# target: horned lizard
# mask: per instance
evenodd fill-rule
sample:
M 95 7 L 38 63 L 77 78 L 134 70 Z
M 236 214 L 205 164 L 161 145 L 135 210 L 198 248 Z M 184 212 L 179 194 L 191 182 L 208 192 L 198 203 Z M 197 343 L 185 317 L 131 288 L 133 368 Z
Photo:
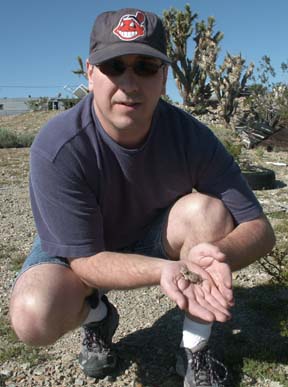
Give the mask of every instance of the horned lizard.
M 180 271 L 181 275 L 183 276 L 185 280 L 189 281 L 194 284 L 200 284 L 203 282 L 203 278 L 198 274 L 189 270 L 186 266 L 183 266 Z

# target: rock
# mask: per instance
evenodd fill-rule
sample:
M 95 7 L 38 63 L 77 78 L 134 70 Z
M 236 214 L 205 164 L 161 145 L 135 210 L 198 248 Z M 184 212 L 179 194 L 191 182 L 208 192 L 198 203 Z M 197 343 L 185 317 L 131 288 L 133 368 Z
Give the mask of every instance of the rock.
M 67 334 L 44 352 L 47 361 L 40 362 L 35 366 L 23 358 L 20 351 L 0 366 L 0 386 L 11 387 L 129 387 L 146 387 L 150 386 L 172 387 L 180 385 L 180 380 L 175 373 L 175 364 L 174 353 L 180 334 L 183 315 L 174 309 L 174 303 L 164 296 L 158 286 L 127 291 L 109 291 L 109 298 L 117 307 L 121 316 L 120 323 L 113 340 L 121 351 L 120 361 L 120 370 L 117 378 L 107 377 L 98 381 L 84 376 L 79 368 L 77 360 L 80 340 L 79 330 Z M 29 252 L 35 231 L 35 227 L 30 208 L 27 185 L 27 175 L 25 171 L 22 183 L 6 180 L 4 189 L 0 189 L 0 200 L 2 204 L 0 210 L 1 244 L 3 257 L 0 261 L 0 293 L 1 317 L 7 314 L 10 291 L 17 271 L 10 265 L 16 257 L 25 256 Z M 264 151 L 259 157 L 263 163 L 272 161 L 279 164 L 273 165 L 277 179 L 284 183 L 273 190 L 256 192 L 258 198 L 267 214 L 282 214 L 282 219 L 288 215 L 288 186 L 283 185 L 288 183 L 287 166 L 280 165 L 280 163 L 288 164 L 287 153 L 279 152 L 268 153 Z M 241 298 L 235 309 L 234 322 L 230 322 L 229 341 L 232 333 L 236 343 L 237 335 L 244 336 L 239 338 L 239 346 L 245 345 L 247 337 L 253 345 L 253 338 L 258 328 L 255 324 L 258 316 L 251 318 L 252 309 L 247 310 L 248 303 Z M 267 275 L 262 275 L 258 265 L 252 265 L 236 273 L 234 278 L 241 290 L 249 288 L 246 293 L 263 283 L 267 284 Z M 2 164 L 7 177 L 12 171 L 11 164 L 14 159 L 25 157 L 28 166 L 28 148 L 25 156 L 20 150 L 0 150 L 0 159 L 7 162 L 7 166 Z M 254 387 L 280 387 L 281 384 L 271 381 L 255 380 Z M 279 340 L 279 329 L 274 329 L 272 325 L 269 334 Z M 14 348 L 15 342 L 8 343 L 0 336 L 1 345 Z M 241 375 L 243 386 L 252 385 L 250 380 Z M 281 290 L 282 301 L 287 300 L 287 290 Z M 12 153 L 16 156 L 7 161 L 7 155 Z M 288 373 L 288 367 L 285 363 L 281 369 Z M 279 370 L 275 369 L 275 380 Z M 278 291 L 277 302 L 281 298 Z M 157 355 L 161 362 L 156 361 Z M 259 324 L 264 322 L 259 318 Z M 40 348 L 42 355 L 44 350 Z
M 75 386 L 83 386 L 84 385 L 84 381 L 82 379 L 78 379 L 78 377 L 75 381 Z
M 34 370 L 33 374 L 37 376 L 39 376 L 45 374 L 45 369 L 44 367 L 40 367 L 35 369 Z
M 7 369 L 3 368 L 5 369 L 1 369 L 0 372 L 0 378 L 2 377 L 7 378 L 11 377 L 13 374 L 13 372 L 11 370 Z

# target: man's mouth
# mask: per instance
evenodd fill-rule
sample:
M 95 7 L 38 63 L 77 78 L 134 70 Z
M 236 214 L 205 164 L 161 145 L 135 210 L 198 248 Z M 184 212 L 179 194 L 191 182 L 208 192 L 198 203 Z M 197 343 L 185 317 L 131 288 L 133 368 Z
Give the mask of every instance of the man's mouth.
M 126 102 L 128 101 L 117 101 L 116 104 L 124 106 L 131 107 L 131 108 L 136 107 L 140 105 L 140 102 L 136 101 L 131 102 L 133 101 Z

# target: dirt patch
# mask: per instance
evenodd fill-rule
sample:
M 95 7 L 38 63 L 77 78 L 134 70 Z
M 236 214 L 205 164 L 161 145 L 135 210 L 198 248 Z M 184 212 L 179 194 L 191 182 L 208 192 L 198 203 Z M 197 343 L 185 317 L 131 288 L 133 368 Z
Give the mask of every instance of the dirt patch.
M 59 111 L 41 111 L 37 112 L 29 112 L 14 116 L 0 116 L 0 128 L 10 129 L 17 132 L 35 133 L 50 119 L 59 114 Z
M 175 373 L 175 352 L 179 342 L 183 315 L 168 298 L 163 295 L 158 287 L 145 288 L 131 291 L 109 293 L 109 298 L 116 306 L 120 314 L 120 324 L 114 338 L 115 346 L 120 359 L 119 368 L 116 374 L 99 381 L 85 377 L 79 368 L 77 358 L 80 343 L 79 330 L 67 334 L 54 345 L 47 348 L 41 348 L 32 359 L 29 349 L 6 336 L 8 321 L 7 315 L 9 295 L 21 263 L 29 251 L 35 234 L 35 227 L 30 207 L 28 187 L 29 159 L 29 149 L 0 149 L 0 195 L 1 207 L 0 225 L 1 229 L 0 264 L 0 311 L 3 318 L 3 334 L 0 334 L 0 352 L 6 354 L 6 359 L 0 365 L 0 386 L 63 387 L 74 386 L 123 387 L 183 387 L 183 381 Z M 233 311 L 233 319 L 225 325 L 216 324 L 213 330 L 212 344 L 218 355 L 223 356 L 234 380 L 226 387 L 252 386 L 257 387 L 288 386 L 275 381 L 280 372 L 288 373 L 287 338 L 281 332 L 282 321 L 288 316 L 287 302 L 288 298 L 287 290 L 269 285 L 267 274 L 261 272 L 258 265 L 254 264 L 234 274 L 236 305 Z M 288 157 L 286 152 L 271 152 L 252 150 L 250 154 L 255 163 L 274 169 L 278 186 L 272 190 L 254 191 L 273 225 L 277 225 L 288 214 Z M 11 129 L 23 130 L 38 129 L 47 119 L 47 114 L 22 115 L 16 122 L 11 119 L 0 120 L 0 126 L 9 121 Z M 288 236 L 279 233 L 278 238 L 287 243 Z M 275 214 L 281 215 L 279 220 Z
M 288 150 L 288 128 L 283 128 L 270 136 L 259 144 L 259 146 L 264 147 L 265 147 L 271 150 L 275 149 L 282 150 Z

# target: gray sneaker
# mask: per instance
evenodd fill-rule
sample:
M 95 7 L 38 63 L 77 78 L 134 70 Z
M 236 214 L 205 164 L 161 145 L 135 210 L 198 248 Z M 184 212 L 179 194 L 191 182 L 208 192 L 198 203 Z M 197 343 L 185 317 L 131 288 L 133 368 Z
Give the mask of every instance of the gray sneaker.
M 180 348 L 176 356 L 177 360 L 176 365 L 176 372 L 184 378 L 184 387 L 221 387 L 224 382 L 226 381 L 228 374 L 226 367 L 212 356 L 210 351 L 206 345 L 204 348 L 192 351 L 192 350 L 185 348 Z M 220 371 L 223 375 L 221 378 L 218 373 Z
M 112 338 L 118 326 L 119 320 L 119 315 L 116 309 L 108 300 L 106 296 L 102 296 L 102 301 L 106 304 L 108 311 L 107 315 L 103 320 L 85 325 L 82 328 L 82 335 L 83 339 L 81 351 L 79 359 L 80 366 L 85 374 L 88 376 L 96 378 L 100 378 L 110 374 L 115 369 L 117 362 L 116 354 L 111 350 Z

